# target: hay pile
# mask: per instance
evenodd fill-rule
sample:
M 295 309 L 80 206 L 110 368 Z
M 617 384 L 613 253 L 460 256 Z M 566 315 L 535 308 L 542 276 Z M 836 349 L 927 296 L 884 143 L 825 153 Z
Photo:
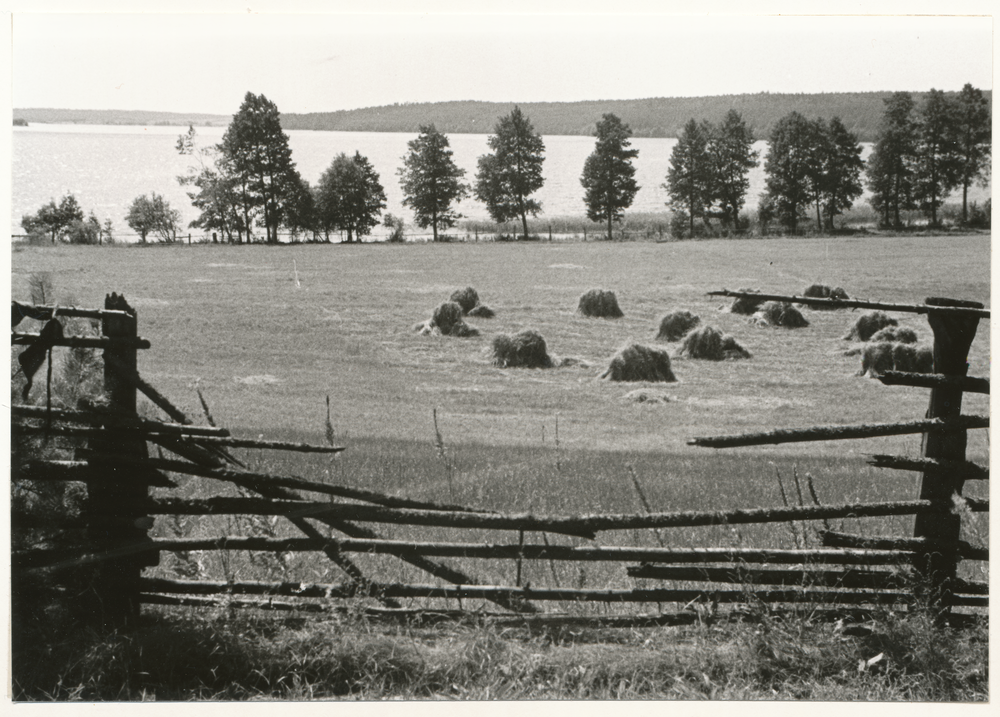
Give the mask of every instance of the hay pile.
M 751 354 L 736 341 L 732 336 L 724 335 L 717 329 L 711 326 L 706 326 L 689 334 L 685 339 L 679 354 L 694 359 L 716 360 L 751 358 Z
M 599 378 L 606 378 L 612 381 L 624 381 L 673 382 L 677 380 L 671 369 L 669 356 L 666 350 L 637 344 L 631 344 L 624 347 L 612 357 L 610 364 L 607 370 L 601 374 Z
M 473 308 L 479 304 L 479 297 L 477 291 L 472 287 L 468 287 L 458 290 L 451 294 L 450 301 L 459 304 L 464 314 L 468 314 Z
M 753 315 L 764 302 L 764 299 L 757 299 L 749 297 L 737 297 L 733 302 L 729 310 L 732 313 L 744 315 Z M 757 289 L 741 288 L 737 290 L 740 292 L 761 293 Z
M 862 367 L 859 375 L 875 376 L 889 370 L 923 373 L 934 373 L 933 353 L 931 348 L 924 346 L 918 347 L 911 344 L 889 342 L 867 343 L 862 353 Z
M 884 328 L 891 326 L 898 326 L 897 320 L 880 311 L 875 311 L 863 315 L 859 317 L 847 335 L 842 338 L 845 340 L 866 342 L 873 337 L 877 332 Z
M 880 330 L 871 337 L 870 341 L 874 343 L 879 342 L 891 342 L 907 344 L 914 344 L 919 340 L 916 333 L 913 329 L 906 327 L 890 326 Z
M 414 325 L 414 329 L 422 335 L 437 334 L 459 337 L 474 337 L 479 335 L 478 329 L 470 326 L 464 321 L 464 315 L 461 307 L 458 303 L 450 301 L 443 303 L 434 309 L 431 319 Z
M 480 303 L 480 299 L 476 290 L 472 287 L 467 287 L 451 293 L 450 301 L 456 303 L 461 307 L 463 314 L 483 318 L 495 318 L 495 312 L 487 306 Z
M 527 329 L 513 335 L 499 334 L 494 337 L 492 344 L 492 361 L 494 365 L 503 368 L 515 367 L 536 368 L 551 368 L 556 364 L 548 353 L 545 339 L 536 331 Z
M 670 313 L 662 317 L 659 324 L 659 329 L 656 339 L 663 341 L 676 341 L 682 338 L 696 326 L 700 323 L 700 317 L 686 310 L 678 310 Z
M 495 318 L 495 312 L 488 306 L 480 304 L 470 310 L 467 315 L 480 318 Z
M 787 302 L 769 301 L 762 305 L 752 318 L 754 324 L 761 326 L 772 326 L 788 328 L 800 328 L 808 326 L 809 322 L 805 319 L 799 310 Z
M 828 286 L 820 284 L 812 284 L 804 290 L 803 297 L 815 298 L 834 299 L 846 300 L 850 298 L 844 289 L 840 287 L 832 288 Z M 814 305 L 809 305 L 811 308 L 820 310 L 835 309 L 839 307 L 833 307 Z
M 624 316 L 619 306 L 615 293 L 601 289 L 590 289 L 579 298 L 578 312 L 585 316 L 604 318 L 620 318 Z

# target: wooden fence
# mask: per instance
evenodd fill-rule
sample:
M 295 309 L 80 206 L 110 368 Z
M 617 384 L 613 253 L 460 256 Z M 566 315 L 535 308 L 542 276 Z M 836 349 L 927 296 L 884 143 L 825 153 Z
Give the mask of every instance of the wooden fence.
M 574 615 L 543 610 L 538 603 L 705 604 L 809 605 L 831 611 L 878 606 L 931 605 L 944 619 L 954 607 L 988 607 L 987 583 L 957 578 L 959 561 L 988 561 L 988 548 L 960 540 L 960 517 L 953 505 L 966 480 L 988 480 L 988 469 L 965 460 L 966 431 L 988 426 L 988 417 L 961 415 L 963 392 L 989 393 L 988 379 L 968 377 L 966 359 L 979 319 L 990 317 L 981 304 L 940 299 L 912 305 L 752 294 L 756 297 L 838 307 L 867 307 L 927 314 L 934 336 L 935 374 L 887 373 L 879 377 L 886 384 L 931 388 L 930 405 L 925 419 L 898 423 L 821 427 L 694 439 L 689 443 L 713 448 L 910 434 L 923 435 L 923 457 L 873 456 L 872 466 L 923 473 L 921 492 L 913 500 L 835 505 L 804 505 L 730 510 L 578 515 L 513 514 L 392 496 L 303 477 L 251 471 L 229 451 L 232 447 L 336 454 L 342 447 L 233 438 L 225 428 L 196 424 L 137 373 L 137 351 L 150 345 L 138 336 L 136 314 L 120 295 L 111 294 L 100 311 L 12 303 L 14 328 L 26 316 L 46 323 L 38 334 L 13 332 L 12 344 L 28 346 L 19 359 L 26 376 L 32 376 L 48 360 L 51 386 L 51 353 L 56 346 L 103 349 L 105 401 L 83 401 L 76 409 L 13 405 L 14 439 L 60 436 L 82 441 L 71 459 L 34 458 L 13 466 L 14 483 L 73 481 L 86 484 L 87 500 L 81 517 L 62 526 L 83 531 L 80 545 L 31 547 L 13 553 L 14 570 L 44 570 L 56 575 L 86 569 L 94 622 L 109 626 L 130 625 L 137 619 L 141 604 L 246 607 L 312 611 L 344 608 L 338 601 L 370 599 L 370 614 L 451 617 L 464 614 L 461 600 L 488 601 L 520 619 L 572 620 Z M 876 537 L 821 531 L 823 547 L 807 549 L 686 548 L 552 544 L 550 534 L 588 540 L 612 531 L 823 520 L 915 514 L 913 537 Z M 321 552 L 345 574 L 341 583 L 180 580 L 143 576 L 164 551 L 210 551 Z M 301 537 L 149 538 L 154 516 L 253 515 L 282 516 Z M 520 580 L 522 561 L 621 563 L 625 576 L 663 582 L 662 588 L 594 589 L 532 586 Z M 423 542 L 386 539 L 371 526 L 381 524 L 511 532 L 511 539 L 500 542 Z M 386 582 L 365 574 L 351 555 L 390 555 L 433 577 L 434 583 Z M 173 476 L 193 476 L 241 488 L 242 495 L 201 498 L 152 497 L 149 489 L 177 487 Z M 516 561 L 516 585 L 485 584 L 445 559 Z M 603 624 L 681 624 L 698 618 L 690 609 L 669 613 L 604 615 Z M 101 320 L 101 337 L 63 336 L 60 316 Z M 403 609 L 400 599 L 458 600 L 460 608 Z M 145 419 L 136 414 L 136 392 L 141 392 L 169 418 Z M 962 499 L 971 512 L 989 511 L 986 500 Z M 160 457 L 149 457 L 148 446 L 156 446 Z M 539 535 L 542 542 L 525 542 L 529 534 Z M 740 296 L 744 293 L 723 291 L 714 295 Z

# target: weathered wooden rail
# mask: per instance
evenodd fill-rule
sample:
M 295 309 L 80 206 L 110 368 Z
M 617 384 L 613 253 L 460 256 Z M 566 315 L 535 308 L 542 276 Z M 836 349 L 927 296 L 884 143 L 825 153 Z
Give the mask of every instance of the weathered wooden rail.
M 250 471 L 229 449 L 241 448 L 337 454 L 343 447 L 237 438 L 217 425 L 199 426 L 139 375 L 136 352 L 150 343 L 137 337 L 135 312 L 117 295 L 108 296 L 104 311 L 12 304 L 15 327 L 25 317 L 49 323 L 38 334 L 16 333 L 12 339 L 35 353 L 23 366 L 34 371 L 60 345 L 103 350 L 106 402 L 82 402 L 79 408 L 25 405 L 12 407 L 15 437 L 62 437 L 80 443 L 71 457 L 23 460 L 13 466 L 14 481 L 77 481 L 87 485 L 87 504 L 82 518 L 63 520 L 60 525 L 84 530 L 81 544 L 18 550 L 11 556 L 14 570 L 94 571 L 90 586 L 95 624 L 118 626 L 134 623 L 142 604 L 326 610 L 345 600 L 375 600 L 374 615 L 414 615 L 399 600 L 483 600 L 532 620 L 547 616 L 537 602 L 637 604 L 741 604 L 750 599 L 778 605 L 831 609 L 925 603 L 946 617 L 952 607 L 987 607 L 988 585 L 956 577 L 959 560 L 988 560 L 988 549 L 959 539 L 960 518 L 953 510 L 956 495 L 970 512 L 989 511 L 988 501 L 960 497 L 965 480 L 989 480 L 988 468 L 965 460 L 965 432 L 989 426 L 989 417 L 961 415 L 962 392 L 989 393 L 989 380 L 966 376 L 965 359 L 979 320 L 990 313 L 976 303 L 931 299 L 921 306 L 734 292 L 712 294 L 925 313 L 935 333 L 935 375 L 888 373 L 880 377 L 886 384 L 931 388 L 931 404 L 925 419 L 885 424 L 825 426 L 691 439 L 690 444 L 715 448 L 922 434 L 923 457 L 872 455 L 868 463 L 881 468 L 921 472 L 924 486 L 914 500 L 671 512 L 580 515 L 515 514 L 397 496 L 295 476 Z M 770 549 L 655 547 L 551 544 L 548 536 L 561 535 L 575 541 L 592 541 L 599 535 L 648 529 L 812 521 L 902 515 L 917 516 L 913 537 L 862 536 L 821 530 L 822 548 Z M 322 554 L 343 572 L 345 583 L 252 582 L 232 580 L 179 580 L 142 574 L 165 553 L 188 554 L 199 550 Z M 149 538 L 148 532 L 157 516 L 208 516 L 212 515 L 280 516 L 299 532 L 299 537 L 229 536 L 203 538 Z M 554 563 L 621 563 L 625 579 L 663 581 L 670 586 L 602 589 L 560 587 Z M 382 582 L 367 575 L 351 556 L 389 556 L 441 581 L 437 584 Z M 391 540 L 372 530 L 372 524 L 483 531 L 491 537 L 461 542 Z M 517 585 L 490 585 L 441 559 L 516 561 Z M 239 488 L 243 494 L 191 498 L 150 496 L 150 488 L 175 489 L 182 475 Z M 51 323 L 64 316 L 101 320 L 102 337 L 69 337 Z M 555 587 L 521 584 L 522 561 L 549 561 Z M 682 624 L 691 616 L 684 611 L 618 620 L 622 624 Z M 136 393 L 142 393 L 170 419 L 164 422 L 136 415 Z M 432 603 L 425 608 L 437 615 L 453 613 Z M 525 535 L 539 534 L 543 541 L 525 542 Z M 33 523 L 25 519 L 14 525 L 27 530 Z M 161 456 L 149 457 L 150 444 Z

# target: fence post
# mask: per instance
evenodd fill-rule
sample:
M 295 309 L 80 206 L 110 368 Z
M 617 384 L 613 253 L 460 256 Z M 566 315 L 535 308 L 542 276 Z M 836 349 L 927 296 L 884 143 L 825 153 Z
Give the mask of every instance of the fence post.
M 961 493 L 964 481 L 961 477 L 924 472 L 919 498 L 932 501 L 938 508 L 935 512 L 917 515 L 913 535 L 941 545 L 943 549 L 932 550 L 918 567 L 930 589 L 929 602 L 943 619 L 949 613 L 948 600 L 956 573 L 958 558 L 953 549 L 959 539 L 961 526 L 960 517 L 952 511 L 952 495 Z M 975 316 L 931 311 L 927 317 L 934 334 L 934 369 L 937 374 L 964 376 L 968 373 L 968 352 L 977 330 L 979 318 Z M 928 458 L 964 460 L 967 441 L 966 430 L 947 432 L 935 432 L 924 434 L 922 455 Z M 946 418 L 960 415 L 963 393 L 958 387 L 938 387 L 931 389 L 927 418 Z M 924 302 L 929 306 L 983 308 L 982 303 L 931 297 Z
M 148 498 L 148 487 L 141 473 L 129 468 L 107 466 L 97 471 L 88 483 L 87 514 L 88 521 L 87 538 L 96 550 L 108 550 L 149 540 L 146 531 L 149 522 L 144 505 Z M 91 596 L 94 602 L 90 617 L 96 626 L 105 629 L 127 628 L 136 625 L 139 614 L 139 591 L 138 582 L 143 566 L 158 564 L 158 554 L 129 556 L 103 562 L 94 571 Z M 136 387 L 112 367 L 115 360 L 133 371 L 137 368 L 137 350 L 134 343 L 121 343 L 104 349 L 104 386 L 109 408 L 117 413 L 136 414 Z M 102 320 L 102 334 L 108 338 L 137 339 L 136 313 L 122 296 L 113 293 L 105 299 L 105 309 L 128 312 L 128 316 L 105 316 Z M 90 440 L 90 448 L 103 453 L 142 458 L 148 457 L 145 440 L 112 435 Z

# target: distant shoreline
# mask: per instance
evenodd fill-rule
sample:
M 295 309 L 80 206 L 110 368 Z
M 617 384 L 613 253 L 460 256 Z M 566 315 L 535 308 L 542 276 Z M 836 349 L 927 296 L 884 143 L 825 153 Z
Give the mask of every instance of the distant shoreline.
M 595 124 L 604 113 L 613 112 L 629 125 L 635 138 L 673 138 L 679 136 L 685 123 L 691 119 L 718 122 L 731 108 L 740 113 L 758 139 L 766 138 L 777 121 L 794 110 L 808 117 L 840 117 L 846 127 L 863 142 L 875 141 L 888 92 L 796 94 L 764 93 L 701 97 L 553 102 L 504 103 L 473 101 L 397 104 L 331 112 L 281 113 L 281 123 L 285 130 L 416 133 L 420 125 L 433 123 L 439 131 L 456 134 L 490 134 L 498 118 L 518 104 L 541 135 L 592 136 Z M 85 110 L 42 108 L 15 108 L 12 117 L 33 124 L 81 124 L 143 126 L 228 126 L 232 115 L 206 113 L 117 110 Z M 921 101 L 923 92 L 912 92 L 915 101 Z M 984 96 L 991 102 L 992 90 L 983 90 Z

